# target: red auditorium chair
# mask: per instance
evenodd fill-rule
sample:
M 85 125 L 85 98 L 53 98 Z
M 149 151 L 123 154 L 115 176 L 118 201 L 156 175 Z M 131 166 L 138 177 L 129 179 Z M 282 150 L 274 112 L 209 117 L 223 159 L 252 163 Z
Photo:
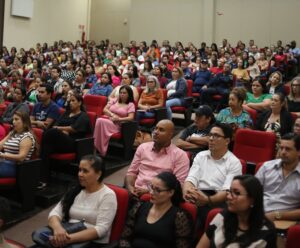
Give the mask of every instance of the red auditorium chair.
M 260 168 L 261 168 L 264 163 L 265 162 L 259 162 L 261 163 L 257 163 L 255 167 L 255 175 L 257 173 Z
M 210 210 L 207 216 L 205 224 L 205 230 L 207 229 L 209 225 L 216 215 L 222 211 L 222 209 L 220 208 L 215 208 L 211 210 Z
M 243 109 L 246 111 L 247 111 L 251 118 L 253 122 L 253 126 L 257 125 L 256 124 L 257 118 L 257 111 L 255 109 L 251 108 L 246 105 L 243 105 Z
M 16 196 L 18 200 L 21 204 L 23 211 L 26 211 L 34 209 L 35 203 L 35 194 L 34 194 L 39 177 L 39 173 L 41 164 L 41 160 L 37 158 L 32 158 L 32 160 L 22 162 L 22 163 L 18 164 L 17 169 L 17 173 L 16 177 L 12 178 L 0 178 L 0 189 L 4 194 L 7 192 L 9 193 L 8 197 Z M 33 128 L 33 131 L 40 145 L 42 136 L 42 130 L 37 128 Z M 11 195 L 10 193 L 14 193 Z
M 123 156 L 125 160 L 129 160 L 132 156 L 133 150 L 133 146 L 136 134 L 138 127 L 138 125 L 136 121 L 125 121 L 121 123 L 121 131 L 112 135 L 110 141 L 110 146 L 114 144 L 111 143 L 117 142 L 119 147 L 119 145 L 121 145 L 123 150 Z
M 193 98 L 192 91 L 193 81 L 191 80 L 187 80 L 187 97 L 185 98 L 186 102 L 186 106 L 175 106 L 171 107 L 173 113 L 177 113 L 184 114 L 184 120 L 185 126 L 187 126 L 191 124 L 192 108 L 193 108 L 192 104 L 193 102 Z
M 107 97 L 98 95 L 90 95 L 86 94 L 83 99 L 83 102 L 87 112 L 95 112 L 98 118 L 99 117 L 102 115 L 103 115 L 103 110 L 107 103 Z
M 22 248 L 26 248 L 26 246 L 20 243 L 10 239 L 5 239 L 6 242 L 13 247 Z
M 233 153 L 240 159 L 257 164 L 257 163 L 266 161 L 271 160 L 275 157 L 275 151 L 276 137 L 274 133 L 270 132 L 260 131 L 248 129 L 238 129 L 236 133 L 233 150 Z
M 50 155 L 51 163 L 51 165 L 57 166 L 61 166 L 64 164 L 68 164 L 71 162 L 75 162 L 75 163 L 79 162 L 81 158 L 85 155 L 92 154 L 94 151 L 94 138 L 91 136 L 81 139 L 77 139 L 75 142 L 76 151 L 75 151 L 71 153 L 55 153 Z M 96 113 L 92 112 L 87 112 L 87 113 L 89 117 L 92 130 L 94 130 L 96 119 L 97 118 Z
M 296 225 L 289 228 L 287 233 L 286 248 L 299 248 L 300 246 L 300 225 Z
M 109 186 L 115 192 L 117 199 L 118 206 L 115 218 L 113 223 L 110 238 L 110 242 L 114 241 L 119 240 L 124 227 L 128 210 L 128 201 L 129 197 L 128 192 L 126 189 L 113 185 L 109 184 L 106 186 Z

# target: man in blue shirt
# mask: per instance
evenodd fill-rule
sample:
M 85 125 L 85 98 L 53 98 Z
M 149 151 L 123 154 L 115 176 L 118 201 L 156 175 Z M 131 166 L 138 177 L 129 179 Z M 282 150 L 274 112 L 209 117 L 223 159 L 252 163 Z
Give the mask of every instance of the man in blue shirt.
M 38 90 L 38 97 L 39 101 L 34 107 L 30 117 L 31 123 L 33 127 L 37 127 L 39 128 L 46 129 L 52 126 L 52 125 L 59 117 L 59 107 L 51 100 L 51 96 L 53 92 L 53 87 L 49 84 L 41 84 Z

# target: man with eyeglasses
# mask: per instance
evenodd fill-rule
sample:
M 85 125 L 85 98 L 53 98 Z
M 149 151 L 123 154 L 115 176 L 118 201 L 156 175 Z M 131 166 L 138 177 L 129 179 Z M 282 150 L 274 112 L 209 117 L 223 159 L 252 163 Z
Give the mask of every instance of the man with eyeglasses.
M 173 173 L 181 183 L 183 183 L 188 174 L 189 168 L 189 160 L 185 152 L 171 143 L 174 132 L 174 125 L 172 121 L 168 120 L 161 120 L 156 126 L 152 134 L 153 142 L 144 143 L 139 146 L 125 177 L 125 185 L 131 194 L 131 195 L 139 197 L 143 194 L 148 192 L 147 186 L 152 179 L 154 177 L 161 172 L 168 171 Z
M 195 204 L 198 206 L 198 224 L 199 228 L 203 229 L 208 212 L 215 207 L 222 207 L 226 199 L 226 190 L 230 189 L 231 182 L 234 176 L 242 174 L 242 166 L 238 158 L 228 150 L 228 146 L 232 138 L 233 130 L 228 124 L 216 122 L 212 127 L 207 136 L 209 137 L 208 144 L 209 149 L 198 153 L 194 160 L 188 176 L 185 181 L 183 191 L 183 193 L 185 200 Z
M 300 136 L 292 133 L 288 133 L 281 138 L 279 150 L 278 152 L 279 158 L 271 161 L 265 162 L 255 175 L 260 181 L 264 189 L 264 206 L 267 217 L 271 220 L 300 220 L 300 158 L 299 160 L 300 152 Z

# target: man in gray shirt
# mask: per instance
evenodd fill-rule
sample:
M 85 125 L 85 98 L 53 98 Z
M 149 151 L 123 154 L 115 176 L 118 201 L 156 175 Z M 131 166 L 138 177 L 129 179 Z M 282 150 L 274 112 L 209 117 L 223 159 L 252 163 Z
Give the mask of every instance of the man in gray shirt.
M 300 145 L 300 136 L 295 134 L 289 133 L 282 137 L 280 142 L 279 155 L 280 159 L 265 162 L 256 174 L 256 176 L 262 184 L 264 189 L 264 204 L 266 215 L 270 220 L 300 220 Z

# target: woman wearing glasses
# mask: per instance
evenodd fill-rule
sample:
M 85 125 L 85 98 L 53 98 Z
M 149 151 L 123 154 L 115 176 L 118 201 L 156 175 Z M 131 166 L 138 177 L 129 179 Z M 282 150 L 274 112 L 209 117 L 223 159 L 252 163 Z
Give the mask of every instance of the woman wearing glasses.
M 147 79 L 146 89 L 143 91 L 140 97 L 138 104 L 138 109 L 136 117 L 137 121 L 138 121 L 142 118 L 152 118 L 155 116 L 154 109 L 163 107 L 163 105 L 164 99 L 162 90 L 160 89 L 160 85 L 158 80 L 157 77 L 153 76 L 149 76 Z
M 259 181 L 253 176 L 249 175 L 235 176 L 227 193 L 227 208 L 223 211 L 215 216 L 204 234 L 198 243 L 197 248 L 220 247 L 276 247 L 276 234 L 274 226 L 270 221 L 266 219 L 263 206 L 263 188 Z
M 166 248 L 186 248 L 191 246 L 193 227 L 191 218 L 189 214 L 183 210 L 179 208 L 179 203 L 183 201 L 181 186 L 175 175 L 169 172 L 162 172 L 152 179 L 151 184 L 148 186 L 150 195 L 150 202 L 137 202 L 132 208 L 127 219 L 126 224 L 119 242 L 119 247 L 125 248 L 130 247 Z

